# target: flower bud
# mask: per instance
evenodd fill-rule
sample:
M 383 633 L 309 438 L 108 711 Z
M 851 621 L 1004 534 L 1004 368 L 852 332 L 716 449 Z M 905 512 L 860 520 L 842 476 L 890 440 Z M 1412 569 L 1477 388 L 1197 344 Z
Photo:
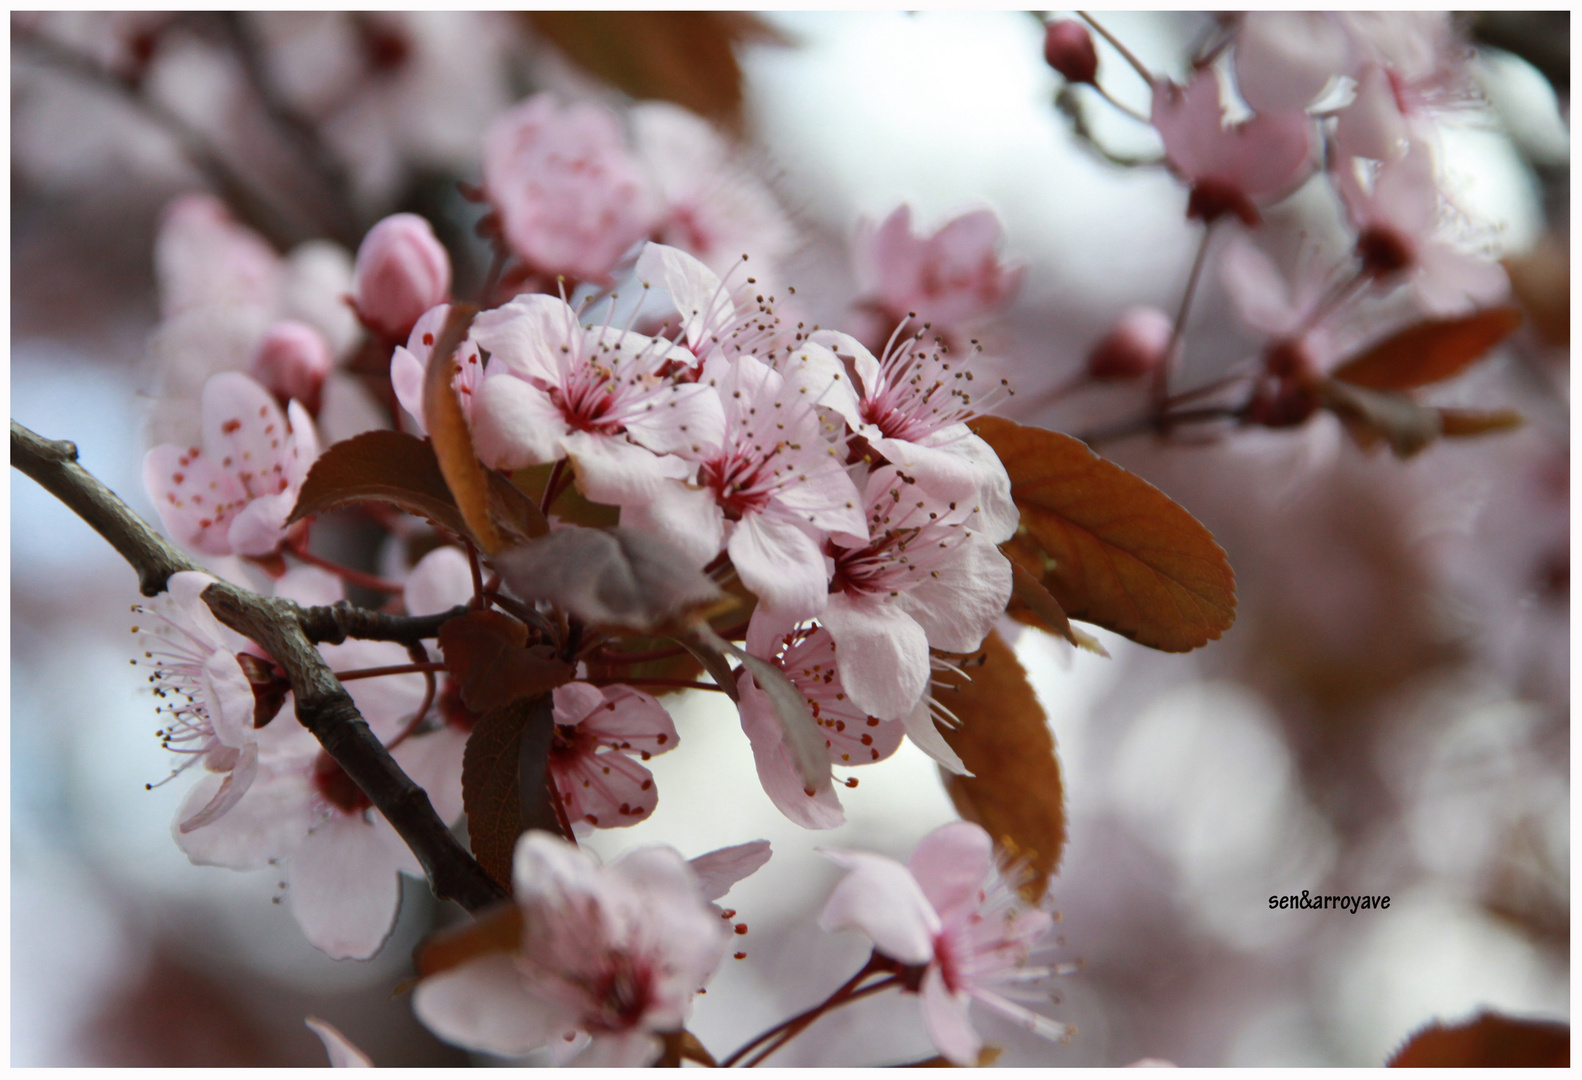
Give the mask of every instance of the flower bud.
M 1124 312 L 1111 329 L 1090 352 L 1088 359 L 1088 375 L 1095 381 L 1118 381 L 1141 377 L 1162 364 L 1172 336 L 1173 322 L 1163 312 L 1151 307 L 1133 307 Z
M 296 398 L 311 413 L 317 414 L 323 383 L 333 363 L 332 349 L 322 335 L 310 325 L 293 321 L 281 321 L 269 328 L 254 354 L 250 366 L 250 374 L 282 403 Z
M 353 301 L 359 316 L 367 327 L 392 340 L 404 340 L 420 315 L 447 298 L 451 280 L 450 260 L 426 219 L 416 215 L 403 213 L 384 218 L 369 231 L 358 251 L 354 268 Z
M 1046 28 L 1044 55 L 1047 63 L 1070 82 L 1091 84 L 1095 82 L 1098 61 L 1094 44 L 1086 27 L 1072 19 L 1050 22 Z

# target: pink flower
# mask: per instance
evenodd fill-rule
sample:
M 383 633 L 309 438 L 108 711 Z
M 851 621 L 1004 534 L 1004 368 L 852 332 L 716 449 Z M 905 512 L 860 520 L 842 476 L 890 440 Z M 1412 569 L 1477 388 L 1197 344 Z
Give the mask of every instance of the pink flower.
M 430 223 L 420 216 L 402 213 L 385 218 L 370 229 L 359 248 L 354 269 L 353 294 L 355 307 L 363 322 L 388 339 L 405 338 L 422 315 L 446 299 L 451 284 L 451 267 L 447 252 L 435 236 Z
M 1019 513 L 1011 497 L 1008 473 L 990 446 L 968 429 L 967 422 L 992 408 L 1009 391 L 1004 380 L 980 390 L 973 379 L 972 356 L 956 357 L 937 339 L 930 345 L 924 341 L 925 329 L 903 338 L 899 326 L 878 360 L 853 337 L 834 331 L 815 331 L 810 341 L 851 359 L 858 381 L 841 380 L 821 401 L 843 416 L 852 432 L 914 480 L 934 500 L 976 515 L 975 525 L 997 543 L 1011 538 L 1019 525 Z
M 1270 337 L 1270 346 L 1293 352 L 1295 366 L 1314 374 L 1329 370 L 1339 358 L 1338 345 L 1320 317 L 1320 305 L 1332 294 L 1336 276 L 1311 260 L 1289 282 L 1266 254 L 1248 239 L 1237 236 L 1224 250 L 1221 259 L 1221 278 L 1244 324 Z
M 903 740 L 904 728 L 898 721 L 871 716 L 854 704 L 846 694 L 836 662 L 834 641 L 823 627 L 794 628 L 779 633 L 782 624 L 760 608 L 749 625 L 746 646 L 749 653 L 776 664 L 808 702 L 815 719 L 823 732 L 831 764 L 846 766 L 870 764 L 891 756 Z M 789 749 L 784 746 L 783 729 L 772 704 L 745 667 L 738 675 L 741 723 L 752 745 L 759 778 L 771 800 L 789 819 L 809 829 L 835 828 L 846 820 L 833 785 L 809 795 Z
M 1210 221 L 1230 211 L 1251 227 L 1261 220 L 1253 200 L 1280 195 L 1293 188 L 1310 165 L 1310 121 L 1298 110 L 1261 113 L 1235 126 L 1224 125 L 1219 83 L 1212 69 L 1203 69 L 1185 89 L 1162 79 L 1155 84 L 1151 119 L 1164 142 L 1165 154 L 1173 170 L 1193 187 L 1187 215 Z
M 753 277 L 739 278 L 746 265 L 744 258 L 737 258 L 724 280 L 699 259 L 675 247 L 652 243 L 645 245 L 635 267 L 645 286 L 656 284 L 664 288 L 682 322 L 677 341 L 701 361 L 717 354 L 729 359 L 749 354 L 772 366 L 780 353 L 792 351 L 799 342 L 798 336 L 785 331 L 773 310 L 772 297 L 766 299 Z M 833 360 L 828 367 L 831 374 L 841 370 Z
M 136 611 L 154 621 L 152 626 L 132 628 L 142 634 L 143 657 L 135 662 L 154 671 L 149 677 L 165 725 L 159 734 L 164 747 L 187 758 L 171 775 L 175 776 L 201 760 L 206 770 L 218 778 L 209 799 L 178 814 L 177 831 L 188 833 L 221 817 L 246 794 L 257 775 L 259 757 L 255 719 L 255 696 L 252 684 L 239 656 L 249 642 L 218 622 L 200 595 L 215 579 L 199 572 L 185 571 L 171 576 L 165 592 Z
M 355 784 L 295 719 L 290 706 L 257 734 L 259 765 L 256 781 L 223 817 L 175 837 L 193 864 L 249 869 L 285 859 L 288 906 L 310 943 L 333 957 L 365 959 L 377 952 L 393 928 L 400 901 L 399 871 L 422 878 L 422 869 L 405 843 Z M 417 674 L 350 680 L 346 685 L 363 718 L 414 780 L 425 785 L 436 812 L 448 822 L 461 815 L 460 790 L 431 784 L 422 766 L 429 736 L 402 738 L 419 719 L 414 714 L 424 695 L 424 679 Z M 393 643 L 351 641 L 320 647 L 326 661 L 336 671 L 407 663 L 405 649 Z M 277 582 L 277 593 L 303 604 L 331 604 L 344 598 L 339 580 L 315 567 L 293 569 Z M 202 805 L 213 797 L 213 780 L 204 780 L 189 795 L 184 807 Z
M 695 438 L 677 452 L 700 465 L 697 485 L 665 484 L 646 503 L 623 508 L 622 524 L 652 528 L 702 566 L 724 546 L 744 584 L 770 606 L 789 617 L 810 617 L 822 609 L 827 596 L 828 573 L 820 545 L 830 532 L 866 536 L 856 491 L 842 461 L 842 450 L 815 408 L 828 385 L 810 385 L 795 367 L 788 378 L 748 355 L 729 361 L 719 356 L 705 364 L 702 384 L 716 392 L 724 410 L 724 423 L 716 433 L 690 432 Z
M 334 358 L 330 346 L 319 331 L 307 323 L 291 320 L 274 323 L 263 337 L 253 355 L 248 374 L 272 393 L 278 402 L 300 401 L 310 414 L 317 412 L 325 379 L 334 364 Z
M 606 867 L 559 838 L 532 831 L 519 840 L 515 855 L 514 896 L 523 913 L 523 936 L 516 952 L 488 954 L 423 980 L 414 992 L 414 1008 L 421 1021 L 444 1040 L 467 1048 L 513 1057 L 546 1045 L 563 1060 L 575 1055 L 579 1065 L 640 1066 L 653 1062 L 661 1047 L 660 1035 L 682 1028 L 695 994 L 710 977 L 729 946 L 729 931 L 701 893 L 698 876 L 673 849 L 641 847 Z
M 924 1020 L 936 1048 L 958 1066 L 975 1065 L 981 1042 L 968 1020 L 968 1005 L 975 999 L 1043 1037 L 1056 1040 L 1065 1037 L 1066 1027 L 1008 999 L 1022 984 L 1053 974 L 1051 969 L 1028 966 L 1035 944 L 1051 930 L 1054 921 L 1047 912 L 1028 907 L 995 864 L 989 835 L 977 825 L 959 821 L 937 829 L 922 840 L 905 866 L 880 855 L 856 852 L 824 852 L 848 872 L 831 895 L 821 915 L 820 926 L 828 932 L 854 928 L 870 937 L 877 952 L 904 966 L 908 988 L 920 994 Z
M 167 319 L 201 307 L 219 304 L 254 304 L 265 306 L 276 304 L 281 290 L 281 258 L 261 236 L 237 222 L 222 200 L 207 194 L 186 194 L 172 201 L 166 209 L 154 247 L 155 268 L 160 287 L 161 315 Z
M 450 305 L 442 304 L 424 313 L 413 326 L 405 346 L 397 346 L 392 353 L 390 375 L 393 390 L 398 401 L 412 419 L 418 434 L 427 434 L 423 401 L 426 367 L 449 314 Z M 483 378 L 483 366 L 476 341 L 470 333 L 459 345 L 454 358 L 458 369 L 452 381 L 465 417 L 471 417 L 477 389 Z
M 618 118 L 605 107 L 585 101 L 564 105 L 550 94 L 538 94 L 497 118 L 485 134 L 482 156 L 483 181 L 489 199 L 498 213 L 505 242 L 537 271 L 550 274 L 563 273 L 578 279 L 604 280 L 626 251 L 650 232 L 656 215 L 652 196 L 625 142 Z
M 600 688 L 584 682 L 572 682 L 553 691 L 555 731 L 550 751 L 549 769 L 569 821 L 605 828 L 633 825 L 649 817 L 657 800 L 651 773 L 634 759 L 634 755 L 644 761 L 675 748 L 679 739 L 668 713 L 652 696 L 622 684 Z
M 854 247 L 860 289 L 897 322 L 910 314 L 943 328 L 954 328 L 999 311 L 1011 301 L 1021 284 L 1024 268 L 1004 263 L 997 252 L 1004 240 L 1002 226 L 992 209 L 959 215 L 927 238 L 913 233 L 910 206 L 903 204 L 877 227 L 865 220 L 858 225 Z
M 708 122 L 684 109 L 660 100 L 633 105 L 629 113 L 635 152 L 647 166 L 661 208 L 651 234 L 662 243 L 687 251 L 718 274 L 726 274 L 749 252 L 756 267 L 767 273 L 796 244 L 795 232 L 768 185 L 738 158 L 731 145 Z
M 666 372 L 693 358 L 667 341 L 607 327 L 583 327 L 565 301 L 543 295 L 529 295 L 480 316 L 474 323 L 474 337 L 492 355 L 472 413 L 473 437 L 481 459 L 493 467 L 511 469 L 570 457 L 583 493 L 596 502 L 620 505 L 647 500 L 667 480 L 687 477 L 693 468 L 673 456 L 701 440 L 717 440 L 725 423 L 716 394 L 702 384 L 677 384 Z
M 209 555 L 266 555 L 276 551 L 286 534 L 285 522 L 319 449 L 312 421 L 301 404 L 292 401 L 284 415 L 269 392 L 245 375 L 229 372 L 213 376 L 204 387 L 202 402 L 202 447 L 159 446 L 145 455 L 144 482 L 167 530 L 183 545 Z
M 844 686 L 857 706 L 879 717 L 906 717 L 919 707 L 930 677 L 929 647 L 964 654 L 979 647 L 1010 597 L 1012 569 L 993 541 L 977 531 L 967 512 L 931 500 L 898 468 L 886 465 L 870 474 L 864 496 L 869 529 L 866 541 L 835 535 L 826 549 L 835 566 L 827 604 L 819 619 L 833 636 Z
M 1499 263 L 1464 252 L 1441 238 L 1440 196 L 1431 149 L 1422 141 L 1412 141 L 1404 154 L 1365 172 L 1354 158 L 1341 160 L 1336 183 L 1349 216 L 1358 231 L 1357 252 L 1366 271 L 1383 285 L 1408 280 L 1420 301 L 1435 315 L 1457 314 L 1498 300 L 1508 289 L 1508 278 Z

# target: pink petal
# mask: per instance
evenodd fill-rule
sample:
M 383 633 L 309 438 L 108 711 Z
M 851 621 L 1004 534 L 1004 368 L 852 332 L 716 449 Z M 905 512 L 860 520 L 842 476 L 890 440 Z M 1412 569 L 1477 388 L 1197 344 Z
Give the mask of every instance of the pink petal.
M 647 503 L 628 503 L 621 508 L 620 523 L 622 527 L 652 533 L 673 547 L 694 565 L 701 568 L 713 559 L 723 547 L 724 516 L 712 492 L 706 489 L 691 488 L 677 482 L 668 482 L 659 489 Z
M 423 386 L 426 369 L 424 363 L 404 347 L 398 345 L 393 352 L 391 361 L 390 378 L 396 398 L 411 419 L 418 435 L 426 435 L 423 404 Z
M 965 653 L 978 649 L 1009 601 L 1012 588 L 1012 569 L 1008 559 L 990 541 L 975 535 L 960 543 L 935 570 L 933 575 L 922 578 L 914 587 L 897 598 L 895 604 L 921 626 L 931 647 L 950 652 Z
M 144 485 L 167 531 L 182 546 L 204 554 L 225 555 L 232 553 L 228 538 L 229 524 L 235 512 L 234 506 L 246 499 L 246 494 L 235 476 L 204 456 L 193 458 L 183 448 L 167 445 L 154 448 L 144 458 Z M 234 507 L 221 512 L 222 505 Z
M 278 770 L 266 765 L 236 805 L 208 824 L 185 833 L 173 828 L 175 841 L 193 864 L 221 866 L 232 869 L 254 869 L 287 854 L 307 837 L 312 824 L 311 804 L 315 793 L 306 770 Z M 210 774 L 204 777 L 188 794 L 177 816 L 177 825 L 211 802 L 223 784 L 221 777 Z
M 1341 25 L 1327 12 L 1255 11 L 1246 13 L 1236 37 L 1234 64 L 1237 86 L 1244 100 L 1257 112 L 1306 109 L 1335 78 L 1348 74 L 1352 63 L 1350 44 Z
M 916 707 L 901 717 L 907 737 L 920 749 L 943 767 L 954 774 L 971 776 L 961 759 L 940 734 L 930 706 L 930 698 L 924 697 Z
M 825 785 L 810 796 L 790 751 L 784 744 L 783 728 L 768 698 L 749 677 L 742 677 L 738 683 L 740 694 L 739 709 L 743 729 L 750 741 L 760 782 L 772 802 L 788 819 L 805 828 L 814 829 L 835 828 L 846 821 L 834 784 Z
M 925 974 L 921 996 L 922 1014 L 932 1042 L 941 1054 L 958 1066 L 967 1067 L 975 1066 L 982 1043 L 966 1017 L 970 997 L 964 993 L 952 993 L 945 984 L 943 975 L 938 965 L 932 965 Z
M 256 744 L 249 744 L 240 749 L 230 770 L 226 772 L 220 786 L 211 799 L 196 812 L 179 820 L 178 832 L 185 834 L 208 825 L 221 817 L 236 805 L 250 788 L 258 772 L 258 750 Z
M 561 378 L 560 351 L 574 336 L 583 332 L 574 311 L 558 297 L 542 294 L 529 294 L 516 298 L 501 308 L 480 313 L 472 325 L 470 336 L 491 355 L 490 368 L 492 375 L 496 362 L 504 369 L 522 378 L 539 380 L 547 385 L 558 384 Z
M 929 676 L 929 642 L 923 628 L 897 605 L 868 597 L 856 597 L 844 592 L 831 595 L 820 620 L 835 640 L 840 673 L 846 691 L 855 705 L 872 715 L 884 718 L 904 716 L 914 708 L 925 691 Z
M 863 852 L 825 851 L 821 852 L 849 872 L 835 887 L 820 916 L 819 926 L 829 932 L 854 928 L 867 935 L 881 953 L 904 964 L 925 964 L 934 960 L 934 940 L 940 929 L 940 920 L 907 868 L 886 857 Z
M 561 762 L 551 758 L 550 770 L 561 796 L 567 816 L 571 821 L 583 821 L 600 828 L 626 827 L 642 821 L 651 815 L 658 801 L 651 772 L 626 754 L 618 752 L 601 752 L 596 754 L 581 755 Z
M 472 600 L 473 588 L 470 565 L 466 556 L 459 548 L 447 545 L 437 548 L 425 555 L 413 569 L 404 584 L 403 600 L 409 615 L 416 616 L 437 614 Z
M 552 695 L 556 723 L 577 725 L 605 703 L 605 697 L 601 689 L 585 682 L 571 682 L 556 688 Z
M 646 1032 L 637 1031 L 623 1034 L 602 1034 L 592 1039 L 591 1043 L 574 1059 L 578 1068 L 636 1068 L 651 1065 L 658 1057 L 662 1049 L 662 1043 L 658 1037 Z
M 988 833 L 978 825 L 967 822 L 954 822 L 934 830 L 919 842 L 906 866 L 942 920 L 949 923 L 953 914 L 978 907 L 982 886 L 993 869 L 993 846 Z
M 252 687 L 235 654 L 225 651 L 217 651 L 204 658 L 202 684 L 210 719 L 216 735 L 225 746 L 241 749 L 255 743 L 254 725 L 255 699 Z
M 293 490 L 282 493 L 255 498 L 239 511 L 232 520 L 227 533 L 227 541 L 234 554 L 260 556 L 272 554 L 280 545 L 285 536 L 285 523 L 295 505 L 297 495 Z
M 334 811 L 291 856 L 288 866 L 289 879 L 288 900 L 291 911 L 310 942 L 333 958 L 367 959 L 377 952 L 393 929 L 400 899 L 400 884 L 392 854 L 367 820 Z
M 716 446 L 724 439 L 726 422 L 722 405 L 714 388 L 701 384 L 688 384 L 675 387 L 673 391 L 656 399 L 646 411 L 626 421 L 627 432 L 633 441 L 658 454 L 677 454 L 688 457 L 695 456 L 705 447 Z
M 768 862 L 772 854 L 769 840 L 759 840 L 712 851 L 688 861 L 701 884 L 701 894 L 706 901 L 714 901 L 723 898 L 737 882 L 751 875 Z
M 624 435 L 604 435 L 572 430 L 560 440 L 575 467 L 578 486 L 589 499 L 596 502 L 617 505 L 648 501 L 667 481 L 684 479 L 692 475 L 694 467 L 674 457 L 662 457 L 627 440 Z
M 511 955 L 491 954 L 422 980 L 413 993 L 413 1008 L 421 1022 L 443 1040 L 466 1048 L 504 1056 L 520 1056 L 543 1045 L 575 1024 L 575 1015 L 527 992 Z
M 565 455 L 560 442 L 567 430 L 561 411 L 544 391 L 513 375 L 491 374 L 484 379 L 475 395 L 471 418 L 473 441 L 480 459 L 491 467 L 509 470 L 557 460 Z
M 821 611 L 827 598 L 828 576 L 824 557 L 812 538 L 798 525 L 761 514 L 749 514 L 737 523 L 726 547 L 743 583 L 766 603 L 787 614 L 812 617 Z
M 678 745 L 678 735 L 668 711 L 653 696 L 628 686 L 617 685 L 602 688 L 600 701 L 591 711 L 583 713 L 580 726 L 604 743 L 620 743 L 622 748 L 648 755 L 655 755 L 667 752 Z
M 1354 99 L 1338 116 L 1335 129 L 1335 145 L 1344 157 L 1360 157 L 1390 162 L 1401 154 L 1411 133 L 1406 119 L 1402 114 L 1387 72 L 1380 64 L 1369 64 L 1358 77 Z
M 734 320 L 735 310 L 730 291 L 724 288 L 718 275 L 693 256 L 674 247 L 649 242 L 636 262 L 636 272 L 645 283 L 668 290 L 675 308 L 682 318 L 682 330 L 688 345 L 699 355 L 706 351 L 698 346 Z
M 373 1067 L 371 1059 L 337 1029 L 326 1022 L 313 1017 L 306 1017 L 305 1023 L 323 1042 L 331 1067 Z

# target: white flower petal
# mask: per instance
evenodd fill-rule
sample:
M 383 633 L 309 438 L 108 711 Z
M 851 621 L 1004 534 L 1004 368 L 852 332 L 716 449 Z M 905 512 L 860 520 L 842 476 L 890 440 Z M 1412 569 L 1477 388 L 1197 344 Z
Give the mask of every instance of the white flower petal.
M 336 812 L 320 825 L 290 857 L 288 900 L 291 911 L 310 942 L 333 958 L 365 959 L 375 954 L 393 929 L 401 892 L 394 858 L 371 824 L 360 816 Z
M 879 718 L 901 717 L 912 711 L 926 690 L 930 672 L 929 641 L 922 626 L 898 606 L 875 597 L 857 597 L 844 592 L 831 595 L 820 619 L 836 642 L 836 657 L 845 690 L 856 706 Z
M 849 871 L 836 886 L 820 915 L 819 926 L 829 932 L 853 928 L 867 935 L 881 953 L 906 965 L 926 964 L 934 959 L 934 940 L 940 929 L 938 916 L 907 869 L 890 858 L 863 852 L 823 851 L 827 857 Z
M 786 614 L 808 617 L 818 614 L 823 608 L 828 594 L 828 573 L 824 557 L 813 539 L 798 525 L 761 514 L 751 514 L 737 523 L 726 546 L 743 583 L 764 602 Z
M 941 969 L 935 965 L 930 967 L 924 978 L 921 996 L 922 1012 L 931 1040 L 940 1053 L 958 1067 L 975 1067 L 982 1044 L 967 1018 L 967 1009 L 971 998 L 965 994 L 954 994 L 946 987 Z
M 573 1015 L 528 992 L 510 954 L 491 954 L 422 980 L 413 993 L 413 1008 L 421 1022 L 440 1038 L 459 1046 L 504 1056 L 519 1056 L 542 1046 L 576 1024 Z
M 484 379 L 475 395 L 471 417 L 473 443 L 480 458 L 489 467 L 509 470 L 557 460 L 565 455 L 560 443 L 567 430 L 561 411 L 544 391 L 511 374 L 491 374 Z

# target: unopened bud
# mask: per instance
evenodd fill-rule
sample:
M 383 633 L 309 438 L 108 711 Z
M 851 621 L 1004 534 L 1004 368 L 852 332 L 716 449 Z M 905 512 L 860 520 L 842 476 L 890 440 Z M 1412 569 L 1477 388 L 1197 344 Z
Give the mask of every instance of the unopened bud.
M 323 383 L 334 361 L 331 347 L 320 332 L 310 325 L 294 321 L 282 321 L 271 326 L 253 355 L 249 374 L 281 402 L 297 399 L 310 413 L 317 414 Z
M 446 300 L 452 279 L 449 256 L 436 237 L 429 223 L 420 216 L 403 213 L 384 218 L 369 231 L 358 250 L 354 269 L 353 300 L 359 316 L 367 327 L 392 340 L 404 340 L 421 314 Z
M 1046 28 L 1044 55 L 1047 63 L 1071 83 L 1095 83 L 1098 61 L 1094 44 L 1086 27 L 1072 19 L 1050 22 Z
M 1150 307 L 1133 307 L 1124 312 L 1104 338 L 1093 348 L 1088 358 L 1088 375 L 1095 381 L 1121 381 L 1140 377 L 1152 371 L 1164 362 L 1172 338 L 1173 322 L 1164 312 Z

